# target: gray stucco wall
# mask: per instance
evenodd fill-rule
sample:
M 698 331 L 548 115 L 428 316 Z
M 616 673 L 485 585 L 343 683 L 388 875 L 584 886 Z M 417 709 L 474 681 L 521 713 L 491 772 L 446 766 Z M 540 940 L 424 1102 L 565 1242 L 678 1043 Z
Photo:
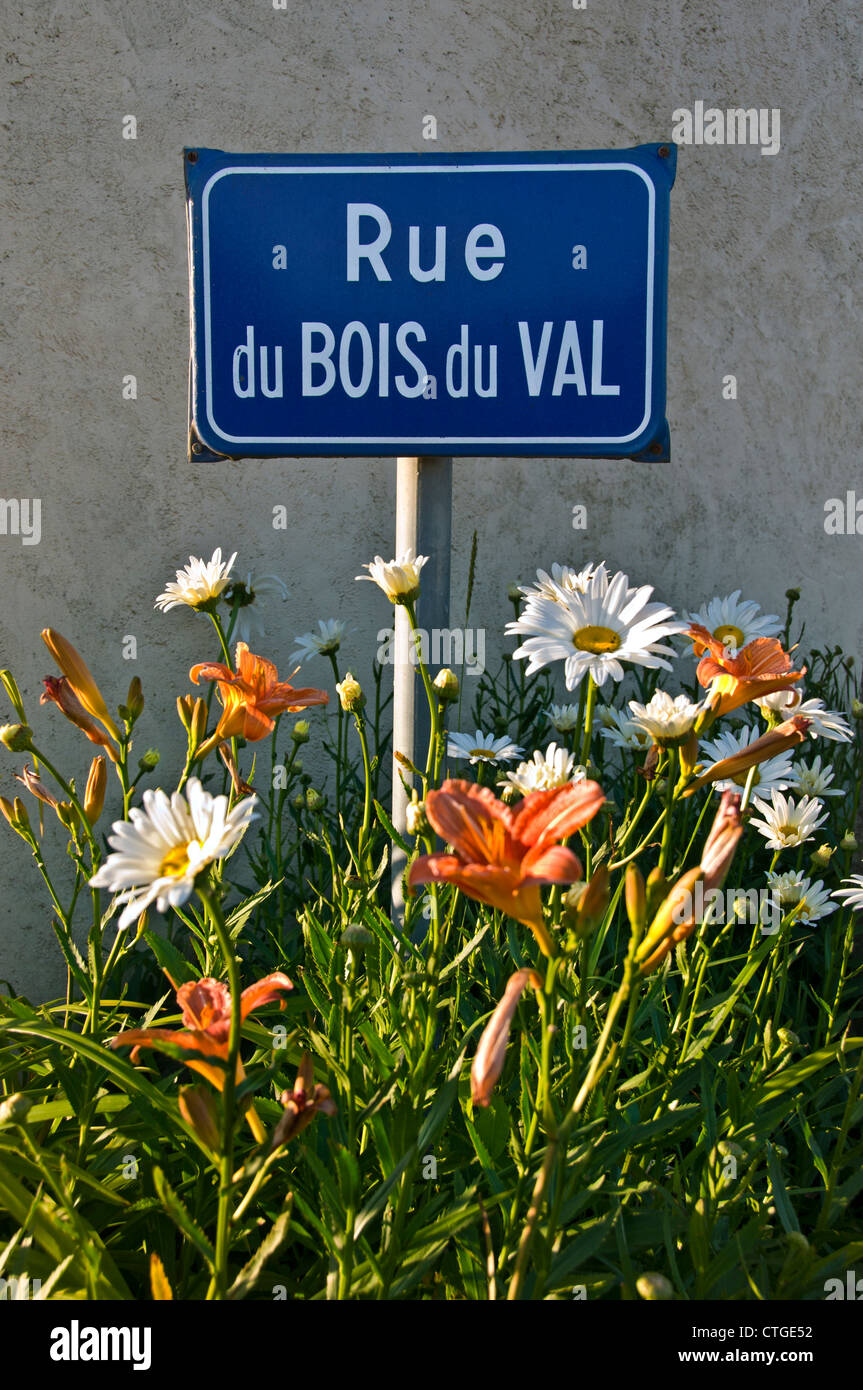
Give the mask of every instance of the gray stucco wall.
M 320 617 L 345 616 L 354 626 L 350 663 L 365 672 L 388 606 L 352 578 L 376 550 L 392 555 L 395 463 L 391 460 L 264 462 L 223 466 L 186 463 L 187 286 L 182 145 L 292 152 L 421 150 L 423 115 L 436 115 L 440 151 L 619 147 L 669 137 L 675 108 L 706 105 L 780 108 L 781 152 L 765 158 L 755 146 L 681 148 L 672 211 L 668 385 L 672 464 L 467 460 L 454 466 L 454 611 L 460 611 L 472 530 L 480 531 L 474 621 L 496 636 L 506 615 L 505 585 L 544 564 L 605 558 L 679 607 L 737 588 L 779 613 L 789 584 L 801 586 L 808 632 L 861 652 L 863 537 L 824 534 L 824 500 L 863 486 L 859 464 L 861 376 L 853 300 L 860 259 L 859 197 L 859 21 L 854 3 L 589 0 L 579 11 L 568 0 L 366 1 L 362 4 L 208 0 L 60 0 L 4 5 L 6 196 L 2 230 L 6 365 L 1 495 L 42 499 L 41 543 L 1 535 L 0 663 L 16 670 L 31 709 L 50 663 L 37 634 L 49 622 L 78 644 L 115 702 L 137 669 L 149 696 L 139 743 L 158 742 L 169 765 L 174 702 L 190 662 L 211 653 L 191 613 L 154 614 L 153 599 L 187 555 L 239 549 L 240 567 L 280 573 L 291 589 L 271 652 L 285 662 L 292 638 Z M 37 996 L 59 992 L 64 978 L 36 875 L 20 842 L 0 826 L 0 976 Z M 85 775 L 89 749 L 47 708 L 37 715 L 39 731 Z M 13 796 L 15 760 L 3 753 L 0 791 Z M 284 502 L 293 520 L 287 532 L 272 530 L 272 507 Z M 573 503 L 588 506 L 588 532 L 571 530 Z M 138 663 L 122 660 L 124 635 L 138 637 Z M 121 377 L 136 374 L 138 400 L 122 400 Z M 738 400 L 722 399 L 722 376 L 737 375 Z M 122 139 L 124 115 L 137 116 L 137 140 Z M 312 663 L 303 677 L 324 683 L 326 664 Z

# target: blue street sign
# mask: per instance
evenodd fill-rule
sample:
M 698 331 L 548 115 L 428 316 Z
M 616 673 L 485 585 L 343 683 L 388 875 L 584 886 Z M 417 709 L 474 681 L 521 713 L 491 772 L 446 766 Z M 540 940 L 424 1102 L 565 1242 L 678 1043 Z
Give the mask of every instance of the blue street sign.
M 184 152 L 190 217 L 192 308 L 191 447 L 197 456 L 405 455 L 596 456 L 668 458 L 669 442 L 665 411 L 666 312 L 670 190 L 674 180 L 676 148 L 671 142 L 619 151 L 489 154 L 317 156 L 238 155 L 200 148 Z

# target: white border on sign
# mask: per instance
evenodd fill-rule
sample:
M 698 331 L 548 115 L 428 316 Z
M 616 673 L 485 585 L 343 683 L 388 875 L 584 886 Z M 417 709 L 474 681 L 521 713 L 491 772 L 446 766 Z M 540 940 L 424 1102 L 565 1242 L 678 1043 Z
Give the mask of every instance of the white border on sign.
M 442 446 L 456 444 L 502 445 L 532 445 L 627 444 L 639 436 L 649 423 L 652 391 L 655 221 L 655 186 L 646 171 L 631 163 L 613 162 L 592 164 L 476 164 L 433 166 L 429 165 L 269 166 L 232 166 L 218 171 L 205 184 L 202 199 L 205 364 L 207 421 L 218 438 L 230 444 L 319 445 L 363 444 L 400 445 L 406 450 L 412 446 L 435 446 L 435 452 L 445 452 Z M 528 437 L 432 436 L 428 437 L 382 436 L 316 436 L 298 437 L 233 436 L 223 432 L 213 419 L 209 241 L 209 194 L 214 185 L 224 177 L 237 174 L 384 174 L 417 173 L 593 172 L 610 170 L 631 172 L 643 179 L 649 193 L 645 385 L 645 414 L 637 429 L 624 437 Z

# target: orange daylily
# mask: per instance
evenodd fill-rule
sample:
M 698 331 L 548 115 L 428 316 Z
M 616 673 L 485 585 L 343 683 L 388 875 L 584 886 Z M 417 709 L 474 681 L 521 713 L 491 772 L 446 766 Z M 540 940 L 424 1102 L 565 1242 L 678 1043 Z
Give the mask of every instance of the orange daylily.
M 72 644 L 54 629 L 46 628 L 41 633 L 43 640 L 87 713 L 99 721 L 117 742 L 121 742 L 122 736 L 88 667 Z
M 436 853 L 418 858 L 411 867 L 408 879 L 410 889 L 427 882 L 451 882 L 472 898 L 503 911 L 532 930 L 545 956 L 556 950 L 543 920 L 540 885 L 554 883 L 571 883 L 581 877 L 582 867 L 574 852 L 558 843 L 588 823 L 606 799 L 599 785 L 591 780 L 528 794 L 514 809 L 507 806 L 488 789 L 462 780 L 446 780 L 439 790 L 428 792 L 425 803 L 427 817 L 438 835 L 453 846 L 454 853 Z
M 110 1047 L 132 1045 L 131 1061 L 137 1062 L 140 1049 L 165 1043 L 197 1055 L 184 1058 L 185 1065 L 201 1074 L 220 1091 L 224 1088 L 225 1068 L 218 1065 L 218 1061 L 227 1062 L 232 1005 L 230 992 L 225 983 L 206 977 L 176 987 L 176 998 L 181 1011 L 184 1029 L 151 1028 L 127 1030 L 110 1039 Z M 240 998 L 240 1010 L 243 1021 L 251 1011 L 276 1002 L 284 1007 L 282 994 L 295 988 L 285 973 L 275 972 L 254 983 L 243 991 Z M 250 1108 L 247 1117 L 259 1143 L 264 1135 L 258 1116 Z M 245 1075 L 241 1061 L 238 1057 L 236 1078 L 239 1083 Z M 206 1061 L 208 1057 L 217 1059 L 216 1063 Z
M 273 663 L 252 653 L 244 642 L 237 642 L 235 657 L 236 673 L 223 663 L 204 663 L 193 666 L 189 673 L 190 680 L 197 685 L 201 679 L 217 681 L 223 712 L 215 733 L 197 752 L 200 758 L 218 742 L 233 737 L 241 737 L 250 742 L 257 741 L 272 733 L 275 726 L 275 717 L 285 712 L 296 712 L 312 706 L 328 704 L 329 697 L 326 692 L 313 688 L 294 688 L 288 681 L 279 681 L 277 669 Z
M 471 1095 L 473 1105 L 485 1108 L 489 1106 L 495 1085 L 503 1069 L 512 1020 L 522 994 L 529 982 L 536 991 L 543 989 L 541 977 L 534 970 L 522 969 L 510 977 L 503 995 L 483 1031 L 471 1069 Z
M 697 670 L 698 681 L 704 687 L 710 687 L 708 702 L 714 719 L 746 703 L 791 686 L 805 675 L 807 669 L 792 670 L 792 658 L 775 638 L 758 637 L 733 654 L 701 624 L 693 623 L 687 634 L 692 637 L 696 654 L 703 651 Z
M 727 779 L 736 779 L 751 768 L 803 742 L 812 721 L 802 716 L 794 716 L 761 736 L 732 755 L 715 763 L 688 785 L 682 795 L 686 798 L 703 785 Z

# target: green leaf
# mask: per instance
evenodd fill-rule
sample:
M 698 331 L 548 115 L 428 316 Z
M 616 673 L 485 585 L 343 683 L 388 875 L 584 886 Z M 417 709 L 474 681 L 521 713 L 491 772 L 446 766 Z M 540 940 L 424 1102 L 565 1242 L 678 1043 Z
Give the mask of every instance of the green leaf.
M 211 1272 L 215 1266 L 215 1253 L 209 1240 L 189 1212 L 178 1195 L 171 1186 L 161 1168 L 155 1167 L 153 1171 L 153 1181 L 156 1192 L 165 1210 L 178 1227 L 190 1240 L 204 1258 Z
M 289 1231 L 293 1204 L 293 1195 L 290 1191 L 285 1198 L 285 1207 L 276 1219 L 258 1249 L 237 1277 L 228 1291 L 227 1298 L 231 1300 L 240 1300 L 256 1288 L 268 1260 L 277 1253 L 286 1239 Z

